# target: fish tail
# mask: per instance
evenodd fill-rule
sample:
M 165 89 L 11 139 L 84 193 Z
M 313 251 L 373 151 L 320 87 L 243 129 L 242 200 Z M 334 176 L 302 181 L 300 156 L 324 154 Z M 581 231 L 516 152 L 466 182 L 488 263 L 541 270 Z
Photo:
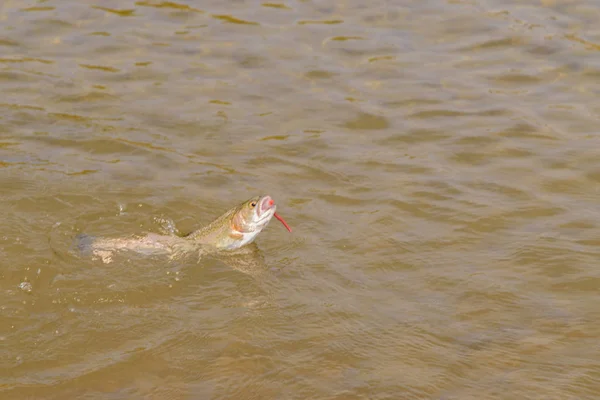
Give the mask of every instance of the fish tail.
M 90 235 L 84 234 L 78 234 L 75 238 L 75 242 L 73 247 L 83 253 L 86 253 L 92 250 L 92 247 L 95 240 L 95 237 Z

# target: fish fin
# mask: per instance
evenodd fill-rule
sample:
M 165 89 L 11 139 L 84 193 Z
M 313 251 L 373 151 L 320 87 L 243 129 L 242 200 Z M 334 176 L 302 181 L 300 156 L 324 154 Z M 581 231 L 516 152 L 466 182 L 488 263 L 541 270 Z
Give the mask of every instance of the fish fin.
M 242 239 L 244 236 L 243 234 L 239 232 L 233 231 L 234 232 L 230 232 L 228 236 L 233 239 L 238 240 Z
M 78 234 L 75 238 L 75 242 L 73 247 L 83 253 L 86 253 L 92 250 L 92 246 L 95 240 L 95 237 L 90 235 L 84 234 Z

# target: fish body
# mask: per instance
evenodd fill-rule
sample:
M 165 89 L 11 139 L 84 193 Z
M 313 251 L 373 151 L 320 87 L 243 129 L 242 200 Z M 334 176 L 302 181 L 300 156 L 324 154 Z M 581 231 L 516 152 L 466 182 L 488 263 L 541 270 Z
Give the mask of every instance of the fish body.
M 229 210 L 209 224 L 185 236 L 149 234 L 144 236 L 135 236 L 119 238 L 95 238 L 81 234 L 77 243 L 80 250 L 91 250 L 93 255 L 99 257 L 106 263 L 111 262 L 113 253 L 117 251 L 127 250 L 145 254 L 167 254 L 173 257 L 196 249 L 235 250 L 252 243 L 274 216 L 282 222 L 287 229 L 291 231 L 288 225 L 276 213 L 276 206 L 274 201 L 269 195 L 256 196 Z

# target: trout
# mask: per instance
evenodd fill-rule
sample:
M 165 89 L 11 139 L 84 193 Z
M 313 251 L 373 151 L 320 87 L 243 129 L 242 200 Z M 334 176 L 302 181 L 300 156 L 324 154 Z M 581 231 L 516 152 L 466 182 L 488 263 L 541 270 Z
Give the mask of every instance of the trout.
M 99 257 L 106 263 L 112 262 L 112 256 L 115 251 L 128 250 L 148 254 L 167 254 L 173 257 L 198 249 L 206 250 L 227 251 L 236 250 L 253 242 L 261 231 L 265 228 L 273 217 L 277 218 L 291 233 L 291 229 L 284 219 L 277 214 L 274 200 L 269 195 L 261 195 L 252 198 L 229 210 L 206 226 L 183 236 L 171 235 L 162 235 L 151 233 L 141 236 L 135 236 L 123 238 L 96 238 L 85 235 L 78 235 L 78 248 L 84 251 L 89 250 L 95 256 Z

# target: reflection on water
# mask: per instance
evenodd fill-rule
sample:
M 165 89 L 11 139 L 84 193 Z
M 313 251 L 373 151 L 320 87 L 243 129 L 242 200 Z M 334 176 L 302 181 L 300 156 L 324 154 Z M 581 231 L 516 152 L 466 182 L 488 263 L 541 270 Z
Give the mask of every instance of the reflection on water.
M 84 2 L 58 0 L 27 3 L 7 1 L 0 4 L 0 172 L 1 340 L 5 347 L 1 384 L 2 398 L 344 398 L 442 398 L 446 399 L 593 398 L 600 383 L 599 319 L 600 171 L 597 128 L 600 67 L 599 7 L 594 1 L 378 2 L 252 2 L 192 1 Z M 295 232 L 270 225 L 256 243 L 238 253 L 177 258 L 121 253 L 108 265 L 71 251 L 74 236 L 85 231 L 101 237 L 188 232 L 209 222 L 217 213 L 257 192 L 272 194 Z

